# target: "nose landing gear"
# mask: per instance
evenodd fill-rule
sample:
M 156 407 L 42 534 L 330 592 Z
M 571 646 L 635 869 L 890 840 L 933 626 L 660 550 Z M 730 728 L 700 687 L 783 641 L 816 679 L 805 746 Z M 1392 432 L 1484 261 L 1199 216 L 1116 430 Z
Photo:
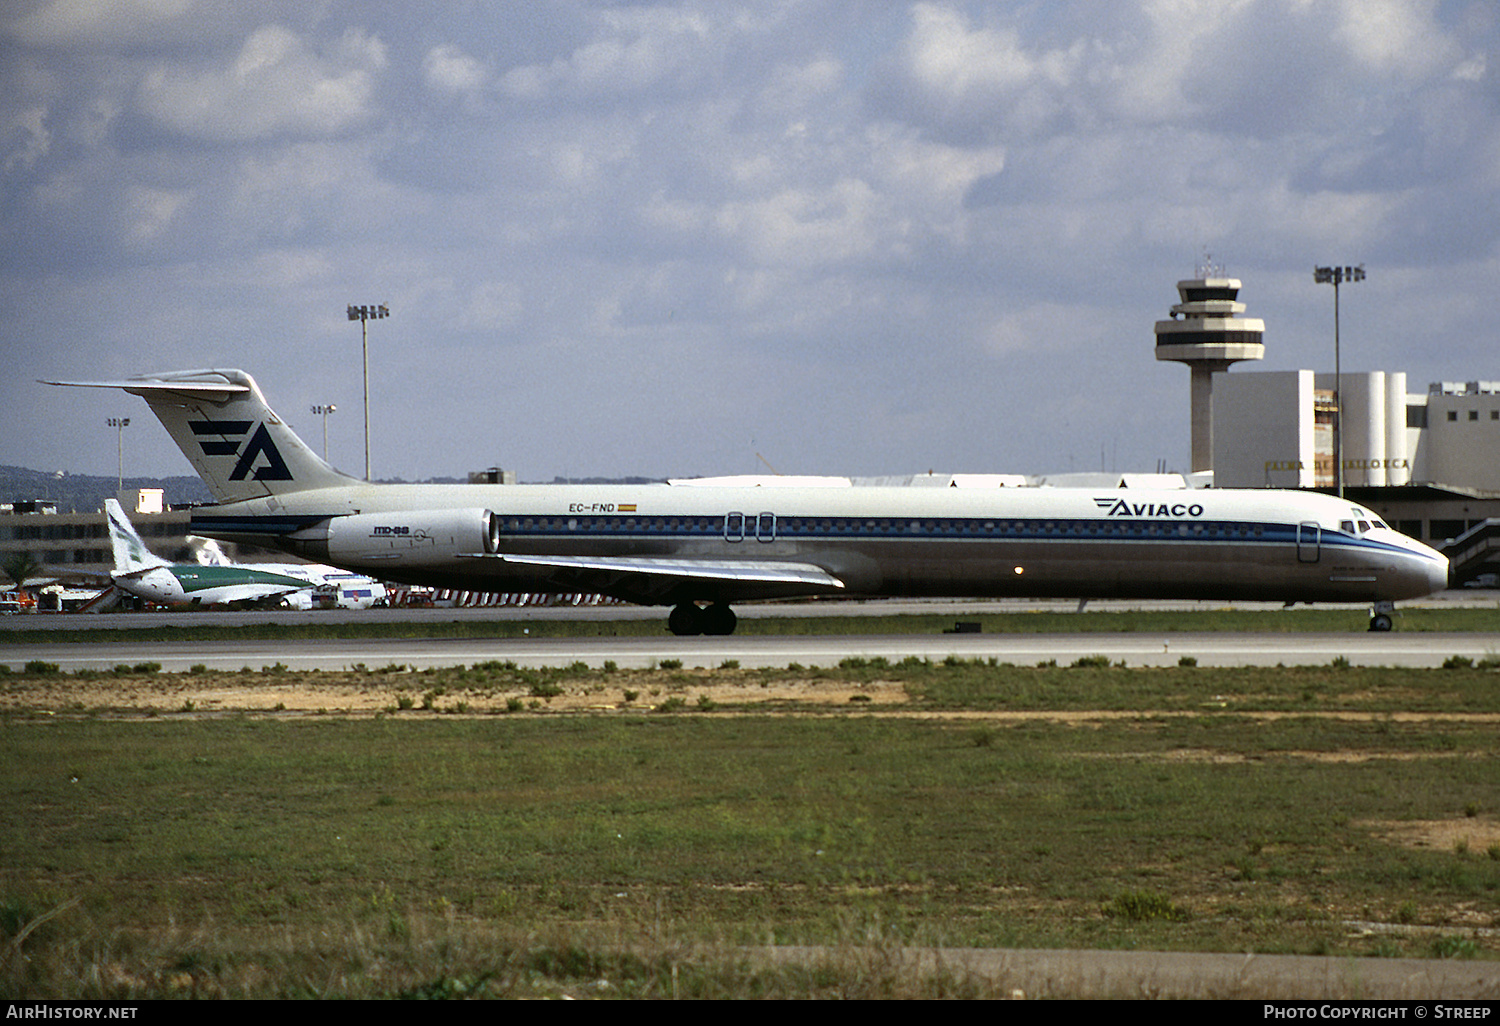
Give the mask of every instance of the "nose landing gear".
M 1372 606 L 1368 632 L 1389 632 L 1393 626 L 1392 614 L 1394 610 L 1394 602 L 1377 602 Z

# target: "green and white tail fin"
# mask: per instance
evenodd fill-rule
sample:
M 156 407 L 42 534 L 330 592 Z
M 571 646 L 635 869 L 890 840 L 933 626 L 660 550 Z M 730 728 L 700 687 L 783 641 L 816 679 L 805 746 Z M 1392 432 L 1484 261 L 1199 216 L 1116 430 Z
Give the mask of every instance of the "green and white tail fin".
M 131 574 L 144 570 L 170 565 L 167 561 L 150 552 L 126 515 L 120 503 L 114 498 L 105 499 L 105 505 L 113 551 L 115 573 Z
M 55 385 L 116 388 L 143 397 L 220 504 L 297 492 L 362 483 L 357 479 L 341 473 L 322 460 L 270 408 L 254 379 L 242 370 L 227 369 L 179 371 L 108 382 L 47 381 Z

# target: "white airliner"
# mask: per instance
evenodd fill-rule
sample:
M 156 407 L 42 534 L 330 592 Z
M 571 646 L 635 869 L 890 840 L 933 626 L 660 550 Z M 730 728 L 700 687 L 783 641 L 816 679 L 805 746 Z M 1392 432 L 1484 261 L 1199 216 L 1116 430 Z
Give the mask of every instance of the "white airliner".
M 241 370 L 196 370 L 108 382 L 47 382 L 51 384 L 119 388 L 144 398 L 219 501 L 192 512 L 193 531 L 215 538 L 261 544 L 403 583 L 488 592 L 600 593 L 636 603 L 673 606 L 667 625 L 677 634 L 732 633 L 734 601 L 807 595 L 1125 598 L 1129 597 L 1372 603 L 1371 630 L 1389 630 L 1394 601 L 1423 596 L 1448 586 L 1448 560 L 1432 549 L 1391 529 L 1365 508 L 1323 494 L 1269 490 L 1164 491 L 1021 488 L 735 487 L 369 484 L 325 464 L 270 408 L 253 379 Z
M 291 608 L 308 609 L 323 605 L 363 609 L 385 598 L 385 587 L 371 578 L 334 567 L 311 564 L 172 564 L 149 551 L 116 499 L 106 499 L 105 505 L 116 566 L 109 576 L 118 589 L 154 603 L 169 605 L 222 605 L 256 603 L 274 599 Z

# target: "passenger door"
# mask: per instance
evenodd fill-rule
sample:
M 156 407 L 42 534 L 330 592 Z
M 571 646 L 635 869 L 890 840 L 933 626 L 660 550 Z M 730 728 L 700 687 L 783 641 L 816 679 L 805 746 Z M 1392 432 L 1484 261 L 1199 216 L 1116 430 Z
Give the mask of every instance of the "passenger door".
M 1320 558 L 1321 527 L 1317 522 L 1306 521 L 1299 524 L 1297 530 L 1297 550 L 1298 562 L 1310 564 L 1319 562 Z

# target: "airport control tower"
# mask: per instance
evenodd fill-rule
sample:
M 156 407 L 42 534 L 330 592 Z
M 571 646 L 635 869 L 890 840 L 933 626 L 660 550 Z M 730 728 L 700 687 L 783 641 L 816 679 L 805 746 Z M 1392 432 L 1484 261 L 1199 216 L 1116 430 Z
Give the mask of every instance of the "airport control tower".
M 1207 258 L 1196 270 L 1197 278 L 1177 282 L 1181 302 L 1171 307 L 1171 319 L 1155 322 L 1156 360 L 1184 362 L 1191 368 L 1191 404 L 1192 472 L 1213 471 L 1212 376 L 1239 361 L 1264 359 L 1264 321 L 1240 317 L 1246 306 L 1236 300 L 1242 282 L 1224 276 L 1224 271 Z

